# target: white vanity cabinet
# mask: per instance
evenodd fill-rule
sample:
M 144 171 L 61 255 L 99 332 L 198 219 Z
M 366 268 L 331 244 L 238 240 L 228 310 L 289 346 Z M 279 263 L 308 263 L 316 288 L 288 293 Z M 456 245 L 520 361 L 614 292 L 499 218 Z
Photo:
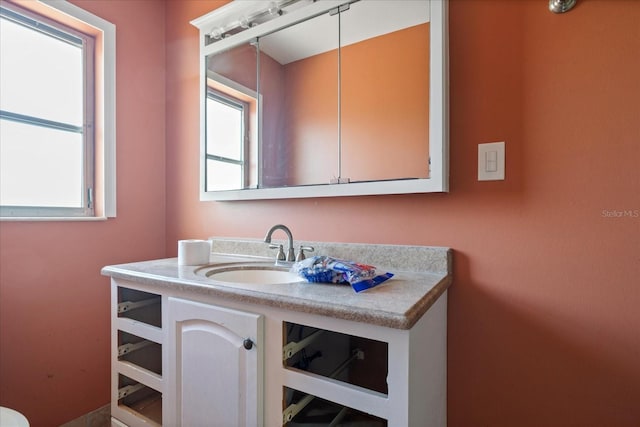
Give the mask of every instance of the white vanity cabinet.
M 132 282 L 113 279 L 112 284 L 112 413 L 115 426 L 224 426 L 249 427 L 262 425 L 261 405 L 263 348 L 263 316 L 251 313 L 174 297 Z
M 263 316 L 183 299 L 170 297 L 168 301 L 168 355 L 167 386 L 168 415 L 165 424 L 179 426 L 227 426 L 248 427 L 261 425 L 261 416 L 258 412 L 259 391 L 262 386 L 262 324 Z
M 446 427 L 446 318 L 447 296 L 446 291 L 410 330 L 404 330 L 302 313 L 285 313 L 269 318 L 267 334 L 280 332 L 277 336 L 285 345 L 273 350 L 267 345 L 266 366 L 278 366 L 273 372 L 267 367 L 267 382 L 275 382 L 273 390 L 283 387 L 282 419 L 278 419 L 274 409 L 278 403 L 269 390 L 265 395 L 266 426 L 305 426 L 314 425 L 339 426 L 364 425 L 370 427 L 384 426 L 395 427 Z M 319 360 L 329 359 L 328 367 L 319 366 L 317 370 L 311 368 L 315 360 L 306 368 L 295 367 L 286 361 L 290 331 L 295 335 L 293 325 L 304 325 L 310 337 L 319 331 L 322 335 L 306 347 L 306 358 L 312 357 L 318 351 L 322 352 Z M 296 405 L 305 405 L 309 399 L 313 400 L 295 417 L 289 417 L 297 410 Z M 299 343 L 308 335 L 303 334 Z M 321 402 L 314 406 L 316 399 Z M 345 338 L 349 344 L 344 346 Z
M 185 287 L 155 286 L 112 278 L 113 314 L 112 414 L 115 426 L 183 426 L 257 427 L 327 425 L 406 426 L 425 427 L 446 425 L 446 317 L 447 295 L 446 290 L 410 329 L 400 329 L 307 313 L 191 292 Z M 137 349 L 126 352 L 123 348 L 131 343 Z

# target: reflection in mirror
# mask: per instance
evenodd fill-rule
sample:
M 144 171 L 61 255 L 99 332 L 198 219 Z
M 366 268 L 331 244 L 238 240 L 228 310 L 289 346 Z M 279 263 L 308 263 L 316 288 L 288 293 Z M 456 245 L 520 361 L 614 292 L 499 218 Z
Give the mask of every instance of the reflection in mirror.
M 205 175 L 206 191 L 233 190 L 258 187 L 258 114 L 260 98 L 257 92 L 257 51 L 254 45 L 246 44 L 215 55 L 208 56 L 206 63 L 206 78 L 205 133 L 205 148 L 206 152 Z
M 260 90 L 264 98 L 263 112 L 262 153 L 263 158 L 262 183 L 264 187 L 273 187 L 326 184 L 339 176 L 338 73 L 338 18 L 325 14 L 259 38 L 260 62 Z M 316 39 L 320 44 L 311 41 Z
M 422 1 L 392 0 L 351 3 L 349 10 L 341 13 L 341 177 L 350 182 L 381 180 L 429 178 L 429 3 Z
M 260 50 L 274 60 L 268 69 L 261 64 L 260 85 L 264 87 L 282 81 L 281 102 L 272 102 L 264 109 L 277 117 L 279 126 L 268 135 L 263 133 L 263 153 L 270 164 L 264 163 L 263 184 L 267 187 L 324 184 L 338 181 L 351 182 L 429 177 L 429 3 L 419 1 L 379 1 L 372 2 L 355 2 L 338 14 L 325 14 L 261 38 L 259 44 Z M 277 154 L 269 158 L 266 153 Z

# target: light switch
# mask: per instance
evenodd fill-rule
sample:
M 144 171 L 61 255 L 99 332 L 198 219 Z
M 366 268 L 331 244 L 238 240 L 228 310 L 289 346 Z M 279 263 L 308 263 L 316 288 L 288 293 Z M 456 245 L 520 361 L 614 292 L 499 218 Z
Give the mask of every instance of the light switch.
M 505 142 L 494 142 L 492 143 L 478 144 L 478 181 L 497 180 L 505 180 Z
M 496 150 L 490 150 L 485 152 L 485 171 L 488 172 L 497 172 L 497 160 L 498 156 Z

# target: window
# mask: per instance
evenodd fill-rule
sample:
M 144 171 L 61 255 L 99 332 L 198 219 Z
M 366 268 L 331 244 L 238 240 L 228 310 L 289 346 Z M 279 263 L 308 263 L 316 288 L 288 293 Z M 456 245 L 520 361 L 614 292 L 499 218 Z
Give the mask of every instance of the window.
M 233 190 L 245 188 L 248 180 L 247 153 L 248 145 L 249 107 L 247 103 L 216 90 L 209 89 L 207 93 L 206 109 L 207 113 L 206 164 L 206 191 Z
M 112 163 L 114 146 L 113 109 L 115 29 L 112 25 L 66 2 L 55 3 L 55 10 L 49 3 L 25 2 L 36 10 L 28 10 L 2 0 L 0 7 L 0 215 L 4 218 L 75 218 L 115 216 L 115 180 Z M 68 15 L 61 19 L 60 11 Z

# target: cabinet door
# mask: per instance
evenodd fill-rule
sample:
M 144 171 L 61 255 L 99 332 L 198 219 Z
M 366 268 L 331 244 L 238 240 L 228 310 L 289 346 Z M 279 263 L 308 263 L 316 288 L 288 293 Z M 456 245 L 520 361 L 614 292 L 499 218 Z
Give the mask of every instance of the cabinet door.
M 259 403 L 261 399 L 262 375 L 262 316 L 211 305 L 169 297 L 168 308 L 169 319 L 168 358 L 168 425 L 185 426 L 262 426 L 262 416 Z

